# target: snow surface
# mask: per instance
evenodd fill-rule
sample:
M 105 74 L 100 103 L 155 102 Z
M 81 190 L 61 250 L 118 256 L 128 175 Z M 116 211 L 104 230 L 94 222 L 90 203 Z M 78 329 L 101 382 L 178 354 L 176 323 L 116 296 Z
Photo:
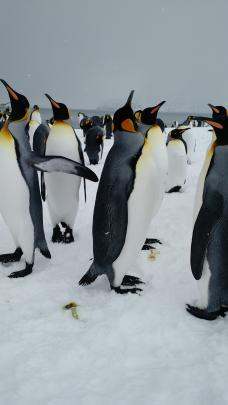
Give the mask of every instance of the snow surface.
M 209 405 L 228 403 L 227 381 L 227 369 L 228 348 L 227 339 L 228 319 L 220 318 L 212 322 L 197 319 L 185 312 L 185 303 L 193 303 L 198 297 L 196 285 L 190 270 L 189 261 L 193 204 L 196 184 L 211 135 L 206 128 L 196 128 L 197 146 L 195 162 L 188 168 L 188 179 L 183 193 L 166 194 L 161 209 L 151 225 L 149 237 L 161 238 L 163 246 L 158 245 L 159 254 L 154 261 L 150 260 L 148 252 L 142 252 L 133 271 L 147 281 L 141 296 L 135 295 L 120 296 L 110 291 L 108 282 L 104 275 L 89 287 L 79 287 L 77 283 L 89 267 L 93 253 L 91 229 L 93 209 L 97 184 L 88 182 L 88 200 L 85 206 L 82 190 L 80 208 L 75 226 L 76 240 L 74 244 L 56 246 L 50 242 L 52 228 L 45 206 L 45 228 L 52 256 L 48 261 L 37 252 L 33 274 L 23 279 L 8 279 L 7 274 L 22 267 L 23 264 L 14 264 L 9 267 L 1 266 L 0 273 L 0 405 L 7 405 L 110 405 L 186 405 L 190 404 Z M 15 248 L 4 222 L 0 219 L 1 244 L 0 251 L 5 254 Z M 63 311 L 62 306 L 72 300 L 80 304 L 78 311 L 81 320 L 75 320 L 69 311 Z M 105 140 L 105 155 L 112 144 L 111 140 Z M 92 168 L 100 175 L 104 158 L 101 164 Z

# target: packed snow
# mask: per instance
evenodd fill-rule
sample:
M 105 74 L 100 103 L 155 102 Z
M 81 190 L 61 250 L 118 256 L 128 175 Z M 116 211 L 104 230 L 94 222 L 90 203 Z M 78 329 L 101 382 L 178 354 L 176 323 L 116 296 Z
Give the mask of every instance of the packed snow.
M 152 256 L 148 251 L 141 252 L 138 261 L 130 272 L 143 278 L 146 283 L 140 295 L 119 295 L 111 291 L 105 275 L 99 278 L 89 287 L 79 287 L 78 282 L 90 266 L 93 255 L 92 246 L 92 219 L 97 183 L 87 182 L 88 203 L 84 204 L 82 187 L 80 206 L 75 226 L 75 243 L 68 245 L 55 245 L 50 242 L 52 230 L 46 206 L 44 206 L 45 229 L 52 257 L 49 261 L 37 252 L 33 274 L 21 279 L 10 279 L 6 277 L 10 272 L 23 268 L 23 262 L 0 267 L 0 316 L 1 322 L 0 345 L 0 405 L 140 405 L 201 405 L 228 404 L 227 379 L 227 369 L 228 347 L 227 340 L 228 318 L 222 318 L 209 322 L 192 317 L 185 309 L 185 303 L 195 303 L 198 297 L 196 285 L 190 269 L 189 261 L 194 197 L 197 181 L 211 134 L 206 128 L 194 128 L 197 144 L 193 165 L 188 166 L 188 177 L 183 192 L 165 195 L 161 209 L 152 222 L 148 237 L 159 238 L 163 243 Z M 4 222 L 0 218 L 1 245 L 0 253 L 12 252 L 14 247 L 10 234 Z M 72 300 L 80 305 L 77 309 L 80 320 L 73 318 L 70 311 L 64 311 L 63 306 Z M 105 140 L 104 157 L 98 166 L 91 167 L 97 174 L 101 173 L 105 157 L 112 144 L 112 140 Z M 82 133 L 77 131 L 83 141 Z

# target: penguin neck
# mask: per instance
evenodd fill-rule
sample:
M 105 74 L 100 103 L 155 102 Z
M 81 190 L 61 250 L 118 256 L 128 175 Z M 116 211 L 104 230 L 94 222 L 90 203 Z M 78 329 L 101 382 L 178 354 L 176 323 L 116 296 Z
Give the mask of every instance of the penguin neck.
M 70 119 L 66 120 L 54 120 L 53 126 L 57 126 L 62 125 L 60 126 L 69 125 L 71 126 L 71 123 Z
M 32 112 L 30 119 L 30 121 L 34 121 L 36 123 L 41 124 L 42 122 L 42 121 L 41 117 L 40 112 L 35 110 L 35 111 Z

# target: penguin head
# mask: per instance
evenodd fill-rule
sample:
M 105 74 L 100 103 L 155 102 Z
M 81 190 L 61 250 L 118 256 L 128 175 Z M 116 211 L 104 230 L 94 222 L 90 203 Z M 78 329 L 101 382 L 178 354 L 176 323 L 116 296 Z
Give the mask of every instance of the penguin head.
M 128 132 L 137 132 L 137 125 L 135 120 L 134 113 L 132 109 L 131 104 L 134 92 L 134 90 L 132 90 L 124 106 L 120 108 L 114 113 L 113 120 L 112 129 L 115 134 L 116 130 Z
M 162 101 L 162 102 L 153 107 L 146 108 L 142 111 L 140 110 L 136 111 L 135 115 L 136 119 L 140 121 L 142 124 L 147 125 L 152 125 L 156 123 L 157 115 L 160 108 L 166 101 Z
M 223 106 L 215 106 L 209 103 L 208 105 L 212 110 L 212 117 L 215 118 L 218 116 L 226 116 L 228 115 L 227 112 L 226 108 Z
M 196 117 L 197 120 L 206 122 L 206 123 L 212 127 L 213 127 L 217 139 L 216 141 L 216 145 L 228 145 L 228 116 L 220 115 L 216 115 L 218 116 L 210 118 L 206 117 Z
M 27 99 L 24 95 L 20 94 L 14 90 L 12 88 L 5 80 L 1 79 L 0 80 L 2 82 L 6 89 L 8 93 L 10 98 L 11 108 L 11 112 L 9 118 L 10 121 L 12 122 L 25 120 L 28 118 L 29 112 L 29 103 Z
M 189 127 L 187 128 L 177 128 L 171 131 L 170 133 L 170 137 L 173 139 L 182 139 L 182 135 L 186 130 L 190 129 Z
M 33 108 L 34 111 L 39 111 L 40 109 L 38 105 L 34 105 Z
M 69 111 L 66 105 L 62 103 L 60 103 L 56 101 L 49 95 L 45 93 L 45 95 L 49 100 L 51 104 L 53 112 L 53 116 L 54 120 L 59 121 L 68 120 L 70 117 Z

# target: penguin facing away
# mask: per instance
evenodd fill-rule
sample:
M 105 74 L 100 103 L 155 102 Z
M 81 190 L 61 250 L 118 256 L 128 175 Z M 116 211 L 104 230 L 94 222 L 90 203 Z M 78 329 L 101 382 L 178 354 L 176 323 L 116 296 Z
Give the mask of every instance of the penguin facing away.
M 1 79 L 8 92 L 10 99 L 12 111 L 9 118 L 0 132 L 0 187 L 1 191 L 0 204 L 0 211 L 10 231 L 16 246 L 16 250 L 13 253 L 0 255 L 0 263 L 6 263 L 19 261 L 24 254 L 26 264 L 25 269 L 10 274 L 10 278 L 24 277 L 32 272 L 34 261 L 34 253 L 37 247 L 46 258 L 51 258 L 45 238 L 43 226 L 43 221 L 42 204 L 40 196 L 38 178 L 36 170 L 45 171 L 63 171 L 91 177 L 92 181 L 97 181 L 95 174 L 78 163 L 64 158 L 54 156 L 42 158 L 36 155 L 31 149 L 29 141 L 25 131 L 26 122 L 29 116 L 29 103 L 25 96 L 18 93 L 9 86 L 5 81 Z
M 132 90 L 125 105 L 116 111 L 113 118 L 114 143 L 107 156 L 101 176 L 97 192 L 94 210 L 93 221 L 93 244 L 94 260 L 87 273 L 83 276 L 79 282 L 80 285 L 88 285 L 95 281 L 99 275 L 106 274 L 108 278 L 111 288 L 118 293 L 124 294 L 129 292 L 136 293 L 142 290 L 134 286 L 141 281 L 136 277 L 125 275 L 118 276 L 113 265 L 120 255 L 124 245 L 129 224 L 128 205 L 128 201 L 134 187 L 135 169 L 144 141 L 144 136 L 138 131 L 131 105 L 132 98 L 134 93 Z M 135 287 L 131 288 L 121 288 L 129 285 Z M 117 278 L 121 278 L 117 284 Z
M 192 237 L 191 252 L 191 267 L 193 275 L 197 282 L 200 293 L 200 299 L 198 307 L 188 305 L 186 309 L 191 314 L 201 319 L 212 320 L 216 319 L 219 315 L 224 316 L 228 308 L 228 259 L 227 255 L 228 245 L 228 192 L 227 183 L 228 161 L 228 118 L 224 116 L 215 118 L 197 117 L 198 120 L 205 121 L 214 128 L 217 139 L 214 150 L 213 157 L 210 162 L 210 166 L 206 174 L 203 191 L 203 201 L 195 223 Z
M 59 243 L 69 243 L 74 242 L 73 229 L 79 205 L 79 190 L 81 182 L 81 178 L 63 173 L 48 173 L 44 175 L 44 181 L 46 189 L 48 207 L 53 229 L 52 241 Z M 46 95 L 52 106 L 54 121 L 46 139 L 46 145 L 45 154 L 50 155 L 58 155 L 60 154 L 65 157 L 79 162 L 84 166 L 84 159 L 80 141 L 69 121 L 70 117 L 69 111 L 65 104 L 59 103 L 47 94 Z M 64 226 L 65 230 L 63 235 L 60 227 L 60 223 Z M 45 194 L 43 182 L 42 184 L 42 195 Z
M 170 193 L 175 192 L 179 192 L 185 183 L 187 175 L 187 146 L 185 141 L 183 140 L 182 135 L 189 128 L 182 129 L 179 128 L 172 130 L 168 137 L 169 139 L 167 146 L 168 160 L 168 176 L 167 181 L 166 192 Z

